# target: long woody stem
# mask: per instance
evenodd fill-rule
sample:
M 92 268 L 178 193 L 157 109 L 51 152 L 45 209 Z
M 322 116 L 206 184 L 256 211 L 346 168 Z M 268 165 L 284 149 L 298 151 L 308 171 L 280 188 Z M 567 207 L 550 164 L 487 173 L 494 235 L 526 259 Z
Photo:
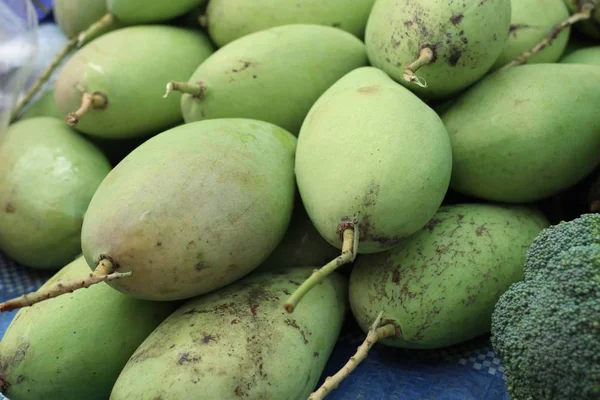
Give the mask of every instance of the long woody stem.
M 97 21 L 91 25 L 84 31 L 79 34 L 76 41 L 77 47 L 81 47 L 87 42 L 111 27 L 117 22 L 113 14 L 107 13 L 101 18 Z
M 330 274 L 343 265 L 353 262 L 357 255 L 359 239 L 359 223 L 355 221 L 354 226 L 343 231 L 343 238 L 341 255 L 319 269 L 314 270 L 310 277 L 303 282 L 292 294 L 283 306 L 288 313 L 292 313 L 299 302 L 312 288 L 324 280 Z
M 351 374 L 362 361 L 366 358 L 371 347 L 380 340 L 389 337 L 396 336 L 396 327 L 390 324 L 379 327 L 383 313 L 383 311 L 381 311 L 372 325 L 364 342 L 358 348 L 354 356 L 332 377 L 327 377 L 321 387 L 310 395 L 308 400 L 322 400 L 332 391 L 338 387 L 341 382 Z
M 531 56 L 541 51 L 553 42 L 563 30 L 580 21 L 586 20 L 590 19 L 594 8 L 594 5 L 590 3 L 586 3 L 581 7 L 580 11 L 572 15 L 560 23 L 554 26 L 548 35 L 531 49 L 527 50 L 499 69 L 503 70 L 526 63 Z
M 415 75 L 415 72 L 420 68 L 431 63 L 434 58 L 434 52 L 430 47 L 426 47 L 420 50 L 419 58 L 413 62 L 408 66 L 404 69 L 403 79 L 408 82 L 412 82 L 421 87 L 426 88 L 427 84 L 425 80 L 420 78 Z
M 24 307 L 28 307 L 40 302 L 57 297 L 64 294 L 70 293 L 76 290 L 89 287 L 95 284 L 102 282 L 110 281 L 131 276 L 132 272 L 119 273 L 114 271 L 114 265 L 109 259 L 104 259 L 99 262 L 94 271 L 85 277 L 74 279 L 63 283 L 59 281 L 57 284 L 46 289 L 28 294 L 0 303 L 0 312 L 5 312 Z
M 23 98 L 17 105 L 12 113 L 11 120 L 17 119 L 22 110 L 26 107 L 40 89 L 48 80 L 56 69 L 66 57 L 76 46 L 77 41 L 74 39 L 70 39 L 63 47 L 60 51 L 37 79 L 32 86 L 28 89 Z

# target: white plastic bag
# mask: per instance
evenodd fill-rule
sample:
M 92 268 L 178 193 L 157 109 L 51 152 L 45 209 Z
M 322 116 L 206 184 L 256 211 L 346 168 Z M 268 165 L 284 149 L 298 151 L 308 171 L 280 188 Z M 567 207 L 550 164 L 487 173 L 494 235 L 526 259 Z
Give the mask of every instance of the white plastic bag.
M 0 135 L 5 131 L 9 124 L 11 113 L 15 105 L 18 96 L 25 85 L 32 68 L 38 49 L 38 37 L 37 33 L 38 25 L 37 15 L 33 6 L 29 0 L 0 0 Z

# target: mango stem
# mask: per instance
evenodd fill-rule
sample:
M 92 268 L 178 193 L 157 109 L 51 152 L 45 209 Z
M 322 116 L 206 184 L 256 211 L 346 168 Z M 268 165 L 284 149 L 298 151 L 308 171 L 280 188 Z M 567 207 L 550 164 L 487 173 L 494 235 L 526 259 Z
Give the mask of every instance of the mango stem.
M 580 21 L 591 19 L 592 13 L 595 7 L 594 4 L 590 2 L 583 4 L 578 12 L 573 14 L 568 18 L 558 24 L 554 25 L 549 34 L 531 49 L 525 51 L 508 63 L 498 70 L 503 70 L 526 63 L 531 56 L 541 51 L 553 42 L 563 30 Z
M 81 278 L 73 279 L 64 283 L 59 281 L 56 285 L 43 290 L 26 294 L 16 298 L 0 303 L 0 312 L 5 312 L 24 307 L 31 306 L 40 302 L 54 298 L 64 294 L 71 293 L 76 290 L 89 287 L 95 284 L 131 276 L 132 272 L 119 273 L 114 271 L 114 265 L 109 259 L 103 259 L 98 264 L 94 270 L 88 276 Z
M 293 292 L 284 305 L 285 310 L 289 313 L 292 313 L 297 305 L 306 294 L 315 286 L 321 282 L 329 275 L 341 266 L 353 262 L 357 255 L 359 240 L 359 224 L 355 218 L 352 228 L 347 228 L 343 231 L 342 254 L 319 269 L 315 269 L 309 278 L 307 279 Z
M 166 86 L 166 92 L 163 98 L 167 98 L 173 91 L 176 91 L 184 93 L 189 94 L 196 98 L 203 99 L 208 88 L 204 82 L 200 81 L 196 83 L 185 82 L 177 81 L 169 81 Z
M 91 38 L 95 37 L 111 27 L 116 23 L 116 19 L 113 14 L 107 13 L 101 18 L 79 34 L 77 38 L 77 42 L 76 44 L 78 48 L 82 47 Z
M 403 79 L 407 82 L 411 82 L 421 87 L 426 88 L 427 84 L 425 80 L 416 76 L 414 72 L 423 66 L 430 64 L 434 58 L 434 53 L 432 49 L 428 47 L 426 47 L 420 50 L 419 58 L 406 67 L 403 74 Z
M 50 63 L 27 91 L 22 99 L 15 108 L 11 116 L 11 122 L 17 118 L 21 112 L 29 103 L 41 88 L 48 80 L 56 69 L 71 51 L 76 48 L 76 39 L 71 39 L 61 49 Z
M 372 325 L 364 342 L 358 347 L 357 351 L 344 366 L 332 377 L 327 377 L 321 387 L 309 396 L 307 400 L 322 400 L 332 391 L 336 389 L 343 380 L 348 377 L 367 356 L 369 351 L 373 345 L 382 339 L 396 335 L 396 328 L 391 323 L 380 327 L 379 326 L 384 311 L 381 311 Z
M 100 92 L 89 93 L 83 91 L 81 104 L 78 110 L 67 115 L 67 122 L 70 126 L 74 126 L 78 124 L 79 120 L 91 109 L 103 109 L 107 107 L 108 103 L 107 96 Z

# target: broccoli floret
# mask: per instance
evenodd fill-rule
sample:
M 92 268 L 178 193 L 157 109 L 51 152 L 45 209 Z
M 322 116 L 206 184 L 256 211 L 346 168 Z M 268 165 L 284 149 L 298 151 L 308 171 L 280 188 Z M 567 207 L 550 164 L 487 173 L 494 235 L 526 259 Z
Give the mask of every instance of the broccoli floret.
M 574 220 L 557 224 L 544 229 L 535 239 L 527 251 L 524 269 L 525 279 L 531 278 L 538 273 L 543 273 L 551 260 L 563 251 L 575 246 L 595 244 L 600 244 L 600 214 L 595 214 L 585 214 Z
M 511 400 L 555 400 L 578 399 L 585 400 L 600 399 L 600 244 L 591 244 L 586 246 L 576 246 L 561 252 L 542 266 L 544 272 L 514 284 L 499 298 L 492 316 L 491 343 L 505 365 L 506 384 Z M 569 241 L 563 237 L 563 244 Z

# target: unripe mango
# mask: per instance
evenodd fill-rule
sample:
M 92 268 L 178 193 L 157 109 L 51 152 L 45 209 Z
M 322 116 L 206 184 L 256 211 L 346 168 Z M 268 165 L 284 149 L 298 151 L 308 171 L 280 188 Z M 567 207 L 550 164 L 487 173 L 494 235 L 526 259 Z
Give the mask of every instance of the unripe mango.
M 19 118 L 19 120 L 29 119 L 35 117 L 53 117 L 59 119 L 64 119 L 64 114 L 59 111 L 55 101 L 54 100 L 54 90 L 51 90 L 44 93 L 34 102 L 33 102 Z
M 124 28 L 102 35 L 79 50 L 67 61 L 59 76 L 55 86 L 55 100 L 61 113 L 73 113 L 68 117 L 77 130 L 90 135 L 106 138 L 128 138 L 148 135 L 171 127 L 182 119 L 177 96 L 167 99 L 162 98 L 164 82 L 173 77 L 184 79 L 190 75 L 199 64 L 212 53 L 212 46 L 205 34 L 199 31 L 163 25 L 144 25 Z M 92 102 L 81 115 L 74 113 L 81 106 L 84 93 L 92 97 Z
M 562 58 L 560 62 L 562 63 L 575 64 L 587 64 L 600 65 L 600 46 L 595 46 L 593 47 L 589 47 L 576 50 L 572 52 L 568 55 Z
M 107 0 L 54 0 L 53 5 L 54 16 L 57 24 L 65 35 L 69 38 L 73 38 L 86 29 L 107 13 Z
M 293 167 L 296 138 L 279 127 L 260 121 L 240 119 L 222 119 L 186 124 L 166 131 L 148 140 L 123 159 L 103 181 L 91 202 L 83 223 L 82 248 L 89 265 L 93 268 L 102 260 L 109 260 L 117 272 L 133 272 L 131 277 L 109 282 L 111 286 L 134 297 L 151 300 L 178 300 L 206 293 L 231 283 L 252 271 L 273 251 L 284 235 L 290 220 L 295 192 Z
M 452 140 L 453 164 L 451 188 L 468 195 L 492 201 L 519 203 L 535 201 L 549 197 L 573 185 L 586 176 L 600 163 L 600 115 L 596 106 L 600 101 L 600 69 L 592 65 L 560 64 L 534 64 L 514 67 L 499 71 L 486 77 L 458 98 L 441 116 Z
M 302 307 L 292 316 L 286 315 L 281 308 L 282 299 L 297 287 L 300 282 L 312 273 L 311 266 L 252 275 L 216 292 L 190 300 L 163 322 L 134 353 L 120 375 L 111 394 L 110 400 L 141 399 L 195 399 L 206 398 L 224 400 L 245 398 L 251 400 L 268 399 L 287 400 L 306 399 L 318 381 L 339 335 L 346 310 L 347 292 L 347 279 L 338 274 L 331 275 L 306 296 Z
M 20 310 L 14 318 L 0 343 L 0 391 L 13 400 L 106 400 L 120 372 L 136 349 L 146 338 L 177 306 L 173 303 L 157 303 L 133 299 L 120 293 L 101 283 L 90 288 Z M 58 271 L 41 289 L 89 273 L 89 269 L 82 256 Z
M 511 0 L 511 21 L 508 38 L 500 55 L 495 62 L 493 69 L 500 68 L 533 47 L 549 35 L 554 27 L 565 19 L 569 17 L 570 13 L 563 0 Z M 556 62 L 561 56 L 565 49 L 570 36 L 571 28 L 567 27 L 558 34 L 547 47 L 527 59 L 527 63 L 547 63 Z
M 386 252 L 358 257 L 351 275 L 349 293 L 352 313 L 366 333 L 379 313 L 383 312 L 381 325 L 394 325 L 396 334 L 379 341 L 385 345 L 404 348 L 441 348 L 466 341 L 489 331 L 493 308 L 500 295 L 513 283 L 523 279 L 523 269 L 526 252 L 532 241 L 549 222 L 536 210 L 520 206 L 505 206 L 485 204 L 459 204 L 450 206 L 442 206 L 426 226 L 399 246 Z
M 158 1 L 154 0 L 150 1 L 146 0 L 106 0 L 109 11 L 118 18 L 118 20 L 123 22 L 141 24 L 159 22 L 168 20 L 184 14 L 203 4 L 207 0 L 171 0 L 167 1 L 161 0 Z
M 294 24 L 308 24 L 329 25 L 346 31 L 362 39 L 369 14 L 375 0 L 296 0 L 292 1 L 270 0 L 210 0 L 206 12 L 209 33 L 214 42 L 220 47 L 251 33 L 281 25 Z
M 366 27 L 365 42 L 369 59 L 372 66 L 380 68 L 421 97 L 429 99 L 448 97 L 480 79 L 492 66 L 502 51 L 508 36 L 511 17 L 511 0 L 474 0 L 452 1 L 424 0 L 378 0 L 373 7 Z
M 198 67 L 182 90 L 186 92 L 181 98 L 181 111 L 186 122 L 219 118 L 249 118 L 270 122 L 297 135 L 304 118 L 312 105 L 322 93 L 346 73 L 367 63 L 366 53 L 363 43 L 353 35 L 336 28 L 317 25 L 296 24 L 277 27 L 247 35 L 219 49 Z
M 341 233 L 354 217 L 359 214 L 359 253 L 379 252 L 399 245 L 404 239 L 424 226 L 440 206 L 448 187 L 451 171 L 451 150 L 447 131 L 435 112 L 410 91 L 392 80 L 382 71 L 373 67 L 363 67 L 350 72 L 329 89 L 314 105 L 305 120 L 299 136 L 296 157 L 296 172 L 298 188 L 307 212 L 316 228 L 331 245 L 341 248 Z
M 38 268 L 57 269 L 74 259 L 81 251 L 80 237 L 83 218 L 91 199 L 99 185 L 111 169 L 109 162 L 98 148 L 68 127 L 64 122 L 52 117 L 35 117 L 14 123 L 0 139 L 0 248 L 6 255 L 27 266 Z

